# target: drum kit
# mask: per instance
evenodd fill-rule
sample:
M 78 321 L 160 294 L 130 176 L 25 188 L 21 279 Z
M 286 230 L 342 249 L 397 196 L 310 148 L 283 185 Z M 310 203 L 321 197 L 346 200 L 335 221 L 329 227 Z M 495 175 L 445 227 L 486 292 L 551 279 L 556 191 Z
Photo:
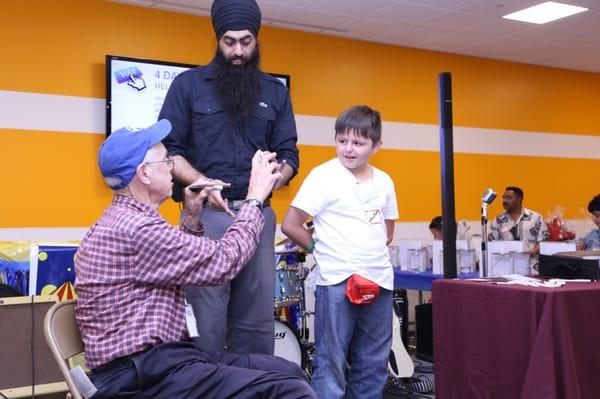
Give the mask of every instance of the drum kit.
M 274 303 L 275 329 L 275 345 L 274 354 L 287 360 L 294 362 L 310 375 L 312 369 L 311 365 L 315 355 L 314 343 L 309 342 L 309 330 L 306 318 L 314 316 L 314 312 L 307 310 L 307 303 L 304 283 L 310 271 L 304 264 L 305 260 L 305 253 L 292 250 L 285 249 L 281 251 L 277 251 L 275 255 L 275 280 Z

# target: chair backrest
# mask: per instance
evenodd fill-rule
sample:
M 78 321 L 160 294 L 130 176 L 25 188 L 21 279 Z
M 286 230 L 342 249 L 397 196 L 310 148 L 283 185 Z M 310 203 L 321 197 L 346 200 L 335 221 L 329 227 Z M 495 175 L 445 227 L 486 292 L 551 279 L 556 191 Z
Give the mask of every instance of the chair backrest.
M 76 387 L 71 374 L 68 360 L 74 356 L 83 352 L 84 347 L 76 321 L 75 312 L 76 300 L 59 302 L 52 306 L 46 314 L 44 322 L 44 333 L 49 346 L 56 360 L 74 399 L 83 399 Z

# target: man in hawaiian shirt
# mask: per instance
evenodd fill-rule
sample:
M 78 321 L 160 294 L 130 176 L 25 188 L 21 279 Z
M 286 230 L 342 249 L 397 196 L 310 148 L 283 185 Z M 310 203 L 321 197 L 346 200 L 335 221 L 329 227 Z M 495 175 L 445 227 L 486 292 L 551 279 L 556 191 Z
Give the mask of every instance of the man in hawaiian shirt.
M 489 228 L 488 237 L 488 241 L 507 240 L 523 241 L 524 245 L 524 250 L 528 251 L 531 257 L 530 265 L 535 265 L 539 251 L 539 242 L 543 241 L 548 239 L 548 230 L 547 225 L 543 218 L 539 213 L 523 207 L 524 192 L 520 187 L 510 186 L 505 189 L 502 199 L 505 211 L 498 215 L 491 223 Z

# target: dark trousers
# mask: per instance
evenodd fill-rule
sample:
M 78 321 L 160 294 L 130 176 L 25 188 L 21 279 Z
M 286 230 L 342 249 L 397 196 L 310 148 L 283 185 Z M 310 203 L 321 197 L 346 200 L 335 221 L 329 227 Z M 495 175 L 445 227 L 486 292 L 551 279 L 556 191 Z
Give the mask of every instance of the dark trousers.
M 209 399 L 234 398 L 303 398 L 316 398 L 302 371 L 293 363 L 277 357 L 257 354 L 241 355 L 230 353 L 210 353 L 200 350 L 191 342 L 173 342 L 159 345 L 140 353 L 115 360 L 92 371 L 91 378 L 98 391 L 92 398 L 96 399 L 111 398 L 205 398 Z
M 275 279 L 274 239 L 276 222 L 273 209 L 267 205 L 263 210 L 266 225 L 260 235 L 260 241 L 256 252 L 236 277 L 229 283 L 218 286 L 185 286 L 186 299 L 192 305 L 197 322 L 199 347 L 207 351 L 222 351 L 225 346 L 232 352 L 241 353 L 258 353 L 270 355 L 274 354 L 274 329 L 273 306 Z M 220 239 L 234 220 L 222 211 L 204 207 L 202 218 L 206 236 L 212 239 Z

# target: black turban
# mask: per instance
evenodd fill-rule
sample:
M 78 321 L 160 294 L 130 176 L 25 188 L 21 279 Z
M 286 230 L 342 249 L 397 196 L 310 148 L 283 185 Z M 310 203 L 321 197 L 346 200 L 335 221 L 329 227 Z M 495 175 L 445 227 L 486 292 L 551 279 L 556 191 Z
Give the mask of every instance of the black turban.
M 230 31 L 237 31 L 248 30 L 257 38 L 261 21 L 261 12 L 255 0 L 215 0 L 212 5 L 211 10 L 211 16 L 214 29 L 218 40 L 222 37 L 225 32 Z

